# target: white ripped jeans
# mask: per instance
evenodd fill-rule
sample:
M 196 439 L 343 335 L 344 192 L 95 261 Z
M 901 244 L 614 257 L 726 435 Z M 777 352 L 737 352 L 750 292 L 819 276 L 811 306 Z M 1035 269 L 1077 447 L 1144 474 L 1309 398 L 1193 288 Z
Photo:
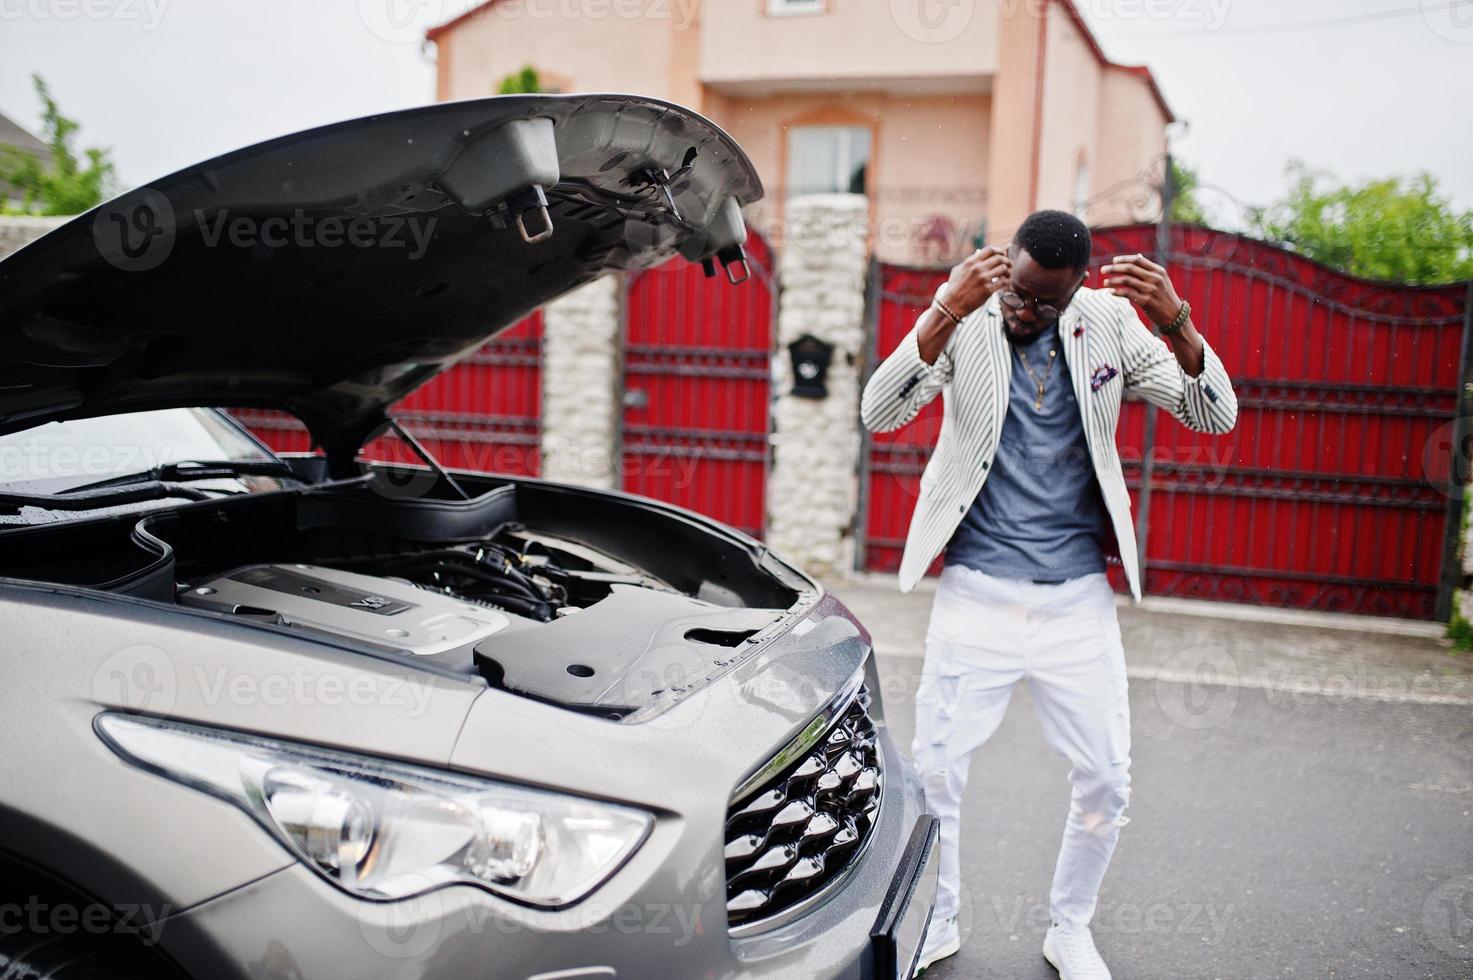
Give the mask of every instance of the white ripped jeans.
M 1072 800 L 1050 894 L 1052 921 L 1085 927 L 1094 915 L 1099 889 L 1116 844 L 1129 797 L 1130 731 L 1126 673 L 1113 593 L 1103 572 L 1052 585 L 994 577 L 961 566 L 948 565 L 941 576 L 927 632 L 923 675 L 917 698 L 917 718 L 913 754 L 924 783 L 928 808 L 940 818 L 940 887 L 934 914 L 938 920 L 958 913 L 960 880 L 960 806 L 971 756 L 998 729 L 1017 681 L 1027 680 L 1049 744 L 1071 763 Z M 992 782 L 991 792 L 1008 792 Z

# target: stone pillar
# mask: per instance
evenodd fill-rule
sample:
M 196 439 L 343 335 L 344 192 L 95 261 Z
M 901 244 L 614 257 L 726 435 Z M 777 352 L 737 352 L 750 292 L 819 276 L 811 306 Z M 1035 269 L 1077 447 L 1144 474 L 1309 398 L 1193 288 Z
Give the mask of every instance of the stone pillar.
M 542 364 L 541 475 L 546 479 L 601 488 L 616 488 L 618 484 L 615 462 L 617 430 L 621 403 L 619 390 L 622 277 L 609 275 L 590 283 L 544 307 Z
M 868 200 L 862 195 L 834 194 L 796 198 L 786 205 L 786 236 L 780 266 L 781 290 L 774 383 L 774 460 L 767 491 L 768 539 L 775 551 L 819 576 L 843 575 L 853 568 L 855 518 L 861 445 L 859 399 L 865 337 L 865 295 L 868 266 L 867 236 Z M 835 346 L 827 375 L 827 397 L 821 399 L 793 396 L 794 378 L 787 345 L 807 333 Z
M 5 216 L 0 216 L 0 259 L 70 219 L 65 217 Z

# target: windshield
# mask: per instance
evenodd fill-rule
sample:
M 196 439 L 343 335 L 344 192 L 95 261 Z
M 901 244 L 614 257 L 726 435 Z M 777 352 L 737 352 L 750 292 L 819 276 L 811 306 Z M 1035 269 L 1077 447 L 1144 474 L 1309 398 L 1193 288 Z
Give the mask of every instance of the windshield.
M 41 492 L 56 492 L 110 478 L 145 472 L 158 465 L 185 461 L 266 460 L 273 457 L 214 410 L 180 408 L 51 422 L 20 432 L 0 436 L 0 485 L 25 487 Z

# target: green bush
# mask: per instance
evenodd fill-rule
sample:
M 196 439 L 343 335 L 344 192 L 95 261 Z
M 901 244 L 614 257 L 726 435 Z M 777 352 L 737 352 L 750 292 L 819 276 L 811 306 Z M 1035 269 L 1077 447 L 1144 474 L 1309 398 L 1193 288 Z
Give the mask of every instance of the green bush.
M 0 148 L 0 185 L 7 185 L 22 198 L 20 207 L 0 205 L 8 213 L 40 215 L 70 215 L 82 213 L 112 195 L 115 188 L 115 167 L 106 149 L 90 148 L 84 150 L 85 164 L 79 159 L 72 145 L 80 124 L 62 114 L 40 74 L 33 74 L 32 79 L 37 94 L 43 105 L 43 134 L 52 154 L 48 166 L 36 157 L 11 147 Z
M 1360 277 L 1411 283 L 1441 283 L 1473 278 L 1473 211 L 1458 212 L 1440 192 L 1436 178 L 1426 173 L 1346 184 L 1295 161 L 1287 167 L 1292 187 L 1282 200 L 1252 215 L 1256 235 L 1282 243 L 1311 258 Z

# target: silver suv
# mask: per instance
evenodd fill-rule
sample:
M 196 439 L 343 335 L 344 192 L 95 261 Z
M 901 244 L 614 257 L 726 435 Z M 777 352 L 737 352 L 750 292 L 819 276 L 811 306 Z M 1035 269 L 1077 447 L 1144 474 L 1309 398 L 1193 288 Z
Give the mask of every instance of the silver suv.
M 520 96 L 447 104 L 353 121 L 260 144 L 177 173 L 81 216 L 0 262 L 0 810 L 0 975 L 49 976 L 648 978 L 910 976 L 935 891 L 934 830 L 912 772 L 887 735 L 869 636 L 832 595 L 754 540 L 688 511 L 628 495 L 497 475 L 363 462 L 359 449 L 395 425 L 387 407 L 539 305 L 610 270 L 652 266 L 676 255 L 736 274 L 745 235 L 740 209 L 763 193 L 743 151 L 710 122 L 677 106 L 630 96 Z M 319 452 L 275 456 L 218 407 L 282 409 L 305 423 Z

